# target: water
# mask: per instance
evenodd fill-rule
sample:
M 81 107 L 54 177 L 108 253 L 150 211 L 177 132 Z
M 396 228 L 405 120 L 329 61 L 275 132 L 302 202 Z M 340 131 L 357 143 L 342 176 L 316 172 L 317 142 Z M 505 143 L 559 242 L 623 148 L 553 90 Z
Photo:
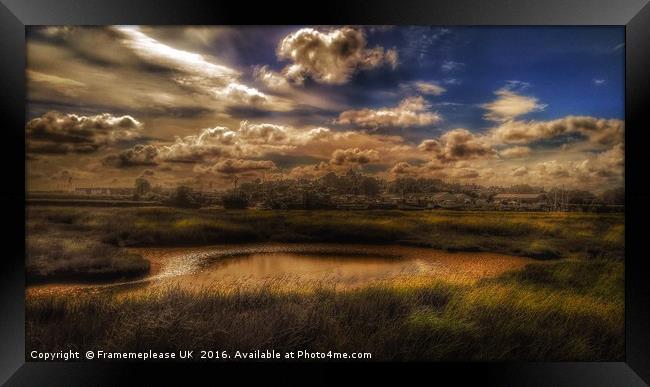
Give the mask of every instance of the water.
M 313 282 L 329 285 L 353 286 L 381 280 L 422 276 L 467 280 L 496 275 L 506 270 L 518 268 L 533 261 L 526 258 L 490 253 L 452 253 L 433 249 L 391 245 L 279 244 L 263 244 L 259 245 L 221 246 L 163 249 L 133 249 L 152 262 L 152 279 L 173 279 L 181 285 L 257 284 L 281 281 L 292 283 Z
M 162 248 L 135 248 L 131 250 L 142 255 L 151 262 L 151 272 L 146 278 L 132 281 L 98 285 L 68 284 L 52 284 L 36 286 L 30 289 L 32 293 L 51 292 L 93 291 L 135 284 L 147 286 L 171 285 L 189 288 L 222 287 L 229 289 L 251 287 L 263 285 L 298 287 L 314 284 L 336 287 L 354 287 L 380 281 L 421 278 L 438 278 L 446 280 L 470 281 L 489 276 L 497 275 L 507 270 L 520 268 L 533 260 L 526 258 L 499 254 L 474 252 L 454 253 L 425 248 L 389 245 L 289 244 L 249 244 L 245 245 L 221 245 L 202 247 Z

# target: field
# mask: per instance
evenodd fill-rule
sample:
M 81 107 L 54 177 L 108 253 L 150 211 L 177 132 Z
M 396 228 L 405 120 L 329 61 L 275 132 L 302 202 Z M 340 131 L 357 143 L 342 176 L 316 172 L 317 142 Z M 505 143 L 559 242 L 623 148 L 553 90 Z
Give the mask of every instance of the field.
M 296 292 L 284 291 L 281 283 L 268 283 L 253 290 L 209 288 L 194 293 L 175 287 L 136 287 L 126 292 L 111 291 L 68 297 L 61 295 L 30 297 L 27 303 L 27 348 L 41 350 L 100 348 L 107 350 L 163 350 L 194 349 L 251 350 L 256 349 L 372 352 L 374 360 L 622 360 L 624 351 L 624 225 L 623 214 L 458 212 L 450 211 L 420 212 L 382 211 L 347 212 L 182 210 L 167 208 L 100 208 L 32 207 L 28 211 L 28 277 L 35 281 L 59 281 L 74 273 L 77 278 L 103 279 L 94 274 L 112 270 L 114 277 L 141 276 L 145 271 L 141 256 L 125 252 L 125 246 L 174 246 L 267 241 L 405 244 L 457 251 L 483 251 L 528 256 L 541 262 L 491 278 L 464 283 L 427 278 L 407 278 L 353 289 L 335 290 L 321 284 Z

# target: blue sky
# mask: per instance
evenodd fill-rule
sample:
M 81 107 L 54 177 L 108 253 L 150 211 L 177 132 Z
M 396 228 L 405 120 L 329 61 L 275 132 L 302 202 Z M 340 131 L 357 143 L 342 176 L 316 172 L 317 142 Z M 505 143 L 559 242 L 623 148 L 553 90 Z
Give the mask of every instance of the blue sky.
M 526 118 L 543 120 L 554 119 L 569 115 L 585 115 L 624 119 L 624 29 L 616 26 L 608 27 L 433 27 L 386 27 L 367 28 L 368 46 L 397 47 L 400 55 L 400 66 L 394 71 L 385 68 L 359 73 L 344 87 L 307 83 L 307 87 L 336 99 L 341 99 L 354 108 L 381 107 L 397 103 L 403 94 L 394 93 L 403 82 L 423 80 L 435 82 L 448 89 L 443 96 L 426 97 L 446 118 L 444 123 L 431 129 L 441 131 L 457 127 L 470 127 L 476 130 L 483 130 L 492 124 L 483 119 L 483 112 L 479 105 L 491 99 L 495 90 L 514 80 L 530 84 L 524 92 L 537 97 L 547 105 L 543 111 L 531 113 Z M 296 28 L 250 27 L 242 29 L 237 39 L 224 41 L 212 48 L 212 55 L 219 56 L 222 51 L 235 52 L 231 60 L 233 65 L 244 67 L 266 64 L 279 72 L 287 62 L 276 60 L 276 43 Z
M 48 173 L 33 173 L 35 184 L 50 184 L 43 176 L 60 174 L 113 184 L 124 184 L 145 171 L 165 183 L 229 178 L 235 173 L 246 179 L 262 175 L 314 176 L 356 168 L 390 179 L 402 176 L 421 176 L 487 184 L 540 183 L 546 185 L 563 184 L 600 190 L 623 183 L 624 79 L 624 28 L 616 27 L 275 26 L 255 27 L 185 26 L 122 26 L 88 27 L 61 26 L 28 28 L 28 151 L 34 166 Z

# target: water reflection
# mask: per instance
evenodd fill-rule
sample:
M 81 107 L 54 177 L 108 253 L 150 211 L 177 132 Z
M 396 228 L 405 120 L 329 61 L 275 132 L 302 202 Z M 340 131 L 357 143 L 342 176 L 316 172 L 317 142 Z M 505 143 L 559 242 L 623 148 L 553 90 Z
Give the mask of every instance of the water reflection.
M 196 288 L 216 286 L 234 288 L 257 286 L 261 284 L 278 283 L 291 284 L 298 287 L 302 284 L 315 282 L 336 287 L 356 286 L 388 279 L 422 277 L 433 277 L 448 280 L 475 280 L 483 277 L 496 275 L 504 271 L 519 268 L 533 261 L 527 258 L 499 254 L 475 252 L 453 253 L 433 249 L 392 245 L 283 244 L 252 244 L 248 245 L 221 245 L 202 247 L 162 248 L 136 248 L 131 250 L 140 254 L 151 262 L 151 272 L 145 279 L 98 285 L 76 284 L 50 284 L 31 287 L 28 291 L 34 294 L 55 293 L 93 292 L 109 290 L 125 290 L 154 285 L 169 285 Z

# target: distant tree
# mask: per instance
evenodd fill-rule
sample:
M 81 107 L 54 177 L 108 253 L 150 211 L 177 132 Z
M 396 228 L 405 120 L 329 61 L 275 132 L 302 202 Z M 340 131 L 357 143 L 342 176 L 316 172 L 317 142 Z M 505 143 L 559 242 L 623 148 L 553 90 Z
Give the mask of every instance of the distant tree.
M 222 205 L 227 209 L 244 209 L 248 207 L 248 199 L 240 192 L 232 192 L 227 194 L 222 197 Z
M 380 182 L 376 179 L 372 177 L 364 177 L 361 182 L 361 188 L 364 194 L 368 196 L 377 196 L 380 192 L 381 187 Z
M 514 185 L 505 189 L 505 192 L 512 193 L 539 193 L 543 192 L 543 188 L 541 187 L 534 187 L 527 184 L 521 184 L 519 185 Z
M 151 185 L 147 179 L 140 177 L 135 180 L 134 197 L 137 200 L 151 191 Z
M 191 189 L 188 186 L 180 185 L 174 189 L 170 195 L 167 202 L 171 205 L 175 207 L 188 208 L 193 208 L 200 207 L 201 203 L 193 197 Z
M 338 181 L 339 180 L 337 175 L 333 172 L 329 172 L 321 178 L 322 183 L 327 186 L 331 187 L 336 188 Z
M 588 191 L 582 190 L 572 190 L 567 193 L 567 200 L 569 204 L 593 204 L 596 198 L 594 194 Z
M 616 188 L 604 191 L 601 195 L 600 198 L 604 204 L 608 204 L 623 205 L 625 202 L 625 192 L 623 187 L 618 187 L 620 188 Z

